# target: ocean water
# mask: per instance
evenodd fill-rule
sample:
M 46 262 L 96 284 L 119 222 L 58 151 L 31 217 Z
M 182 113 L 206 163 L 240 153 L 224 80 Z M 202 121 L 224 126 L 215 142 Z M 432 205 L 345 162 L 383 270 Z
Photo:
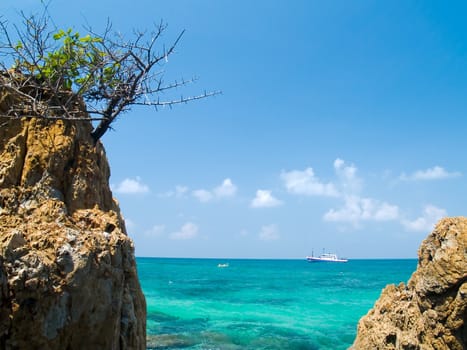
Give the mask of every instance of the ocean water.
M 385 285 L 392 283 L 406 282 L 416 267 L 417 260 L 351 260 L 347 263 L 309 263 L 304 260 L 238 260 L 137 258 L 138 272 L 147 303 L 147 325 L 148 349 L 200 349 L 239 350 L 243 349 L 260 350 L 304 350 L 347 349 L 354 340 L 358 320 L 372 307 Z M 227 268 L 219 268 L 218 263 L 229 263 Z

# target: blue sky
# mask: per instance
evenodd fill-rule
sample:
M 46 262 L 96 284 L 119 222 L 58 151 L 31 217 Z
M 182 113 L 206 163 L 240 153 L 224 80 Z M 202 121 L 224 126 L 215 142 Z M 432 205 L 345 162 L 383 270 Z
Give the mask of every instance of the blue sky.
M 137 108 L 123 116 L 103 139 L 112 169 L 111 184 L 124 216 L 138 256 L 178 257 L 299 258 L 324 249 L 352 258 L 416 258 L 418 246 L 441 216 L 465 216 L 467 127 L 467 22 L 463 19 L 467 6 L 464 2 L 414 1 L 258 1 L 231 0 L 111 1 L 105 0 L 72 2 L 55 0 L 49 6 L 57 25 L 80 30 L 86 22 L 98 29 L 110 18 L 114 29 L 126 34 L 134 28 L 145 29 L 162 19 L 170 25 L 162 41 L 168 44 L 185 28 L 185 34 L 176 52 L 165 67 L 167 80 L 200 77 L 196 84 L 174 92 L 175 96 L 195 94 L 208 90 L 223 90 L 223 95 L 159 111 Z M 5 19 L 15 22 L 19 8 L 28 13 L 37 9 L 37 0 L 3 0 L 0 7 Z

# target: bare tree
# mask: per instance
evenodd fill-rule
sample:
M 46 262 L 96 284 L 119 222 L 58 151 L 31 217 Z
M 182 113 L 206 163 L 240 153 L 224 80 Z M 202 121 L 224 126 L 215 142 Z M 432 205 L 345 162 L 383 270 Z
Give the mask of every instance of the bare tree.
M 164 83 L 164 67 L 183 35 L 184 30 L 168 48 L 159 45 L 162 36 L 167 27 L 164 23 L 156 24 L 151 32 L 135 32 L 130 41 L 113 31 L 109 22 L 103 34 L 95 33 L 91 28 L 86 29 L 87 34 L 83 36 L 72 30 L 58 30 L 52 26 L 50 17 L 46 9 L 41 15 L 26 16 L 23 12 L 21 26 L 14 25 L 12 31 L 5 20 L 0 22 L 0 90 L 12 91 L 21 97 L 21 103 L 11 103 L 2 115 L 10 119 L 29 115 L 35 117 L 97 121 L 91 136 L 97 141 L 105 134 L 120 115 L 136 105 L 159 107 L 170 106 L 216 95 L 220 91 L 206 92 L 198 95 L 165 100 L 160 99 L 161 93 L 185 86 L 195 79 Z M 82 114 L 82 100 L 85 104 L 86 114 Z

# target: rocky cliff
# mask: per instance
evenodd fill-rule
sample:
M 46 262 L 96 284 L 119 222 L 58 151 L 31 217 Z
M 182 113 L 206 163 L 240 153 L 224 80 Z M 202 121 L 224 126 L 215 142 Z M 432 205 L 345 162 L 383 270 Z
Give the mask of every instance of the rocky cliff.
M 139 285 L 132 242 L 126 234 L 124 223 L 117 204 L 113 199 L 108 182 L 110 173 L 104 150 L 100 143 L 95 144 L 90 136 L 92 127 L 89 121 L 55 120 L 32 118 L 9 119 L 0 119 L 0 349 L 146 349 L 145 325 L 146 315 L 145 300 Z M 0 114 L 12 104 L 11 97 L 4 93 L 0 97 Z
M 420 247 L 418 267 L 406 285 L 402 284 L 398 286 L 391 285 L 386 287 L 372 310 L 360 320 L 358 327 L 358 333 L 352 349 L 359 350 L 382 349 L 429 350 L 456 350 L 467 349 L 467 218 L 447 218 L 440 221 L 433 232 L 427 237 Z

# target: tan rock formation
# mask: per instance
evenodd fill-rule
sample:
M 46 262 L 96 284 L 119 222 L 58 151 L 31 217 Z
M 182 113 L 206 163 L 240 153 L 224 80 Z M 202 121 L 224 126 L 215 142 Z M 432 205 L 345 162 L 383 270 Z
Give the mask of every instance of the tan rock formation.
M 100 143 L 94 144 L 90 136 L 91 124 L 87 121 L 53 120 L 23 118 L 19 119 L 0 119 L 0 349 L 145 349 L 146 339 L 145 329 L 146 315 L 145 300 L 138 281 L 132 242 L 126 234 L 124 223 L 117 204 L 113 199 L 108 182 L 110 172 L 104 150 Z
M 372 310 L 360 320 L 358 327 L 358 333 L 352 349 L 358 350 L 383 349 L 428 350 L 458 350 L 467 349 L 467 218 L 443 218 L 437 225 L 435 229 L 424 241 L 419 250 L 419 260 L 417 269 L 409 280 L 407 286 L 402 283 L 398 286 L 390 285 L 385 288 Z

